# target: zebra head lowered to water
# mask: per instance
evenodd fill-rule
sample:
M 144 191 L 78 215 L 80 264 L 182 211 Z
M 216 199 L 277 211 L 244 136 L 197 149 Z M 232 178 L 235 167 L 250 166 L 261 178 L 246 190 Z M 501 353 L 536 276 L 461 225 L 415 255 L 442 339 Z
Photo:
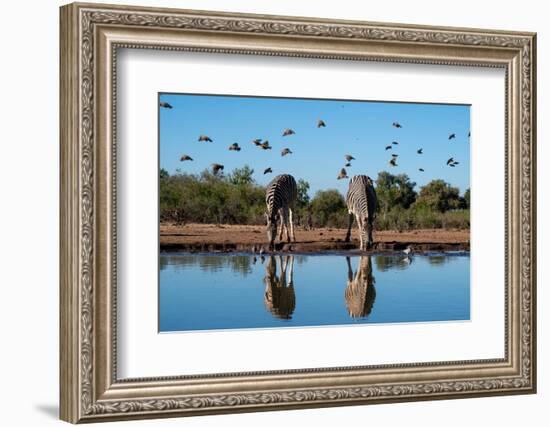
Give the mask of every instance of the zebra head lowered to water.
M 283 174 L 275 177 L 268 185 L 266 191 L 266 208 L 267 230 L 267 236 L 271 250 L 273 248 L 277 232 L 277 226 L 280 219 L 280 227 L 279 240 L 283 239 L 283 232 L 285 229 L 288 242 L 297 240 L 295 238 L 292 215 L 297 198 L 297 187 L 296 182 L 293 176 L 287 174 Z
M 348 228 L 345 241 L 349 242 L 351 238 L 351 229 L 354 217 L 357 221 L 360 238 L 360 250 L 371 249 L 373 242 L 372 232 L 373 230 L 373 223 L 377 206 L 377 199 L 372 180 L 367 175 L 356 175 L 350 180 L 346 200 L 347 207 L 349 215 Z

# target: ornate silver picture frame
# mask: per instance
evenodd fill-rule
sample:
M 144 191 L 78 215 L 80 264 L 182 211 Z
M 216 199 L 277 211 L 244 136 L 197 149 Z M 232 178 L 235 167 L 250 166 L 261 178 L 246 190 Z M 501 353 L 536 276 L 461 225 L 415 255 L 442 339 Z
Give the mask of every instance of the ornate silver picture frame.
M 76 3 L 61 7 L 60 68 L 61 202 L 60 207 L 60 418 L 71 423 L 332 406 L 529 393 L 536 392 L 536 115 L 536 35 L 530 33 L 301 18 Z M 301 369 L 281 371 L 225 373 L 187 376 L 121 379 L 117 375 L 117 343 L 116 124 L 117 50 L 123 48 L 275 56 L 457 66 L 499 67 L 505 71 L 505 175 L 499 178 L 505 181 L 505 273 L 504 358 L 493 359 Z

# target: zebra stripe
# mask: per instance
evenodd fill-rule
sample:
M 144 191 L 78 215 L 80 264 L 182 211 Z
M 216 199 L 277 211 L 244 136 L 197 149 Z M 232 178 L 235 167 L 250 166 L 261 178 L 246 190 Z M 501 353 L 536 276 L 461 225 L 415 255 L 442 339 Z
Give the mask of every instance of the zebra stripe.
M 350 180 L 349 187 L 346 199 L 346 202 L 349 213 L 353 213 L 355 215 L 360 215 L 366 218 L 373 216 L 376 209 L 377 200 L 372 180 L 367 175 L 356 175 Z
M 293 280 L 293 270 L 294 256 L 277 257 L 280 271 L 279 277 L 277 274 L 277 263 L 275 257 L 270 256 L 266 268 L 266 274 L 264 280 L 266 287 L 264 295 L 264 302 L 267 309 L 272 313 L 274 317 L 285 319 L 291 319 L 296 305 L 296 301 Z M 288 268 L 288 281 L 287 278 L 287 266 Z
M 268 185 L 266 191 L 266 200 L 268 227 L 268 237 L 270 245 L 273 245 L 276 233 L 277 217 L 279 214 L 281 221 L 280 239 L 282 239 L 283 233 L 283 229 L 286 229 L 288 241 L 295 239 L 292 217 L 292 213 L 297 197 L 297 187 L 295 179 L 291 175 L 283 174 L 275 177 Z M 289 224 L 290 226 L 290 235 L 289 232 Z
M 275 177 L 268 185 L 266 191 L 266 201 L 268 216 L 274 216 L 280 209 L 293 206 L 297 198 L 297 187 L 295 179 L 291 175 L 283 174 Z
M 356 218 L 360 234 L 361 245 L 360 249 L 363 250 L 372 244 L 372 225 L 377 207 L 377 199 L 372 180 L 367 175 L 356 175 L 351 178 L 346 198 L 346 203 L 350 218 L 346 240 L 349 241 L 353 216 Z
M 349 257 L 347 257 L 348 269 L 348 283 L 345 292 L 345 300 L 349 315 L 353 318 L 366 317 L 371 313 L 376 295 L 376 291 L 374 287 L 375 280 L 372 273 L 372 265 L 370 256 L 361 256 L 359 260 L 355 276 L 353 274 Z

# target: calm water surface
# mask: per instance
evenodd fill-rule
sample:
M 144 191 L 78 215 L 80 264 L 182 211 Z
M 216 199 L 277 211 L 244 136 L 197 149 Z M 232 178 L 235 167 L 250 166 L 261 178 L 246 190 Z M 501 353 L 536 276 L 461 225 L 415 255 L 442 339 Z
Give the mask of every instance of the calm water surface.
M 161 332 L 247 328 L 264 328 L 298 326 L 342 325 L 347 324 L 470 320 L 470 255 L 454 254 L 415 255 L 410 257 L 396 255 L 346 256 L 342 255 L 278 255 L 261 258 L 249 255 L 185 254 L 160 254 L 160 309 L 159 319 Z

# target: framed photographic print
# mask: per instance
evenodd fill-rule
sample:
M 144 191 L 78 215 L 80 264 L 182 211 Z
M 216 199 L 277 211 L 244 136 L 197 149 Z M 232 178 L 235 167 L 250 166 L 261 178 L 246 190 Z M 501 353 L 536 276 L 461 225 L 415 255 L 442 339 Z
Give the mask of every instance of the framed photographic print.
M 61 347 L 60 351 L 61 419 L 74 423 L 84 422 L 527 393 L 536 391 L 536 331 L 535 34 L 529 33 L 104 5 L 74 4 L 61 7 Z

